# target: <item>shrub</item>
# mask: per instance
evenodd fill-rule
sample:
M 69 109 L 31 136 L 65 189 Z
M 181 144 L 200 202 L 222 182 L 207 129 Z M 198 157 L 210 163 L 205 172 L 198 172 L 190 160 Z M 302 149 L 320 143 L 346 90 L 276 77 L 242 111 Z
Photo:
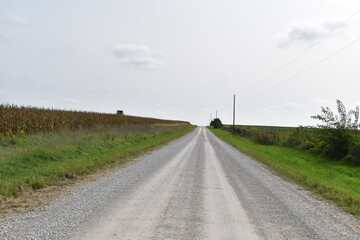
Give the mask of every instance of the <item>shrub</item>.
M 293 135 L 291 134 L 289 134 L 284 140 L 281 145 L 284 146 L 289 147 L 293 147 L 293 148 L 297 147 L 301 145 L 301 141 Z
M 349 147 L 350 140 L 349 142 L 350 135 L 348 130 L 344 129 L 327 129 L 324 135 L 324 139 L 323 139 L 325 143 L 324 147 L 323 152 L 329 159 L 339 160 L 343 159 L 348 153 Z
M 356 165 L 360 166 L 360 135 L 358 134 L 352 134 L 350 138 L 348 149 L 348 153 L 346 157 L 345 156 L 345 161 L 349 162 Z
M 355 148 L 360 146 L 351 139 L 351 131 L 356 131 L 359 127 L 359 107 L 357 106 L 355 110 L 351 110 L 347 112 L 345 107 L 341 101 L 337 99 L 337 105 L 338 115 L 335 115 L 327 106 L 326 108 L 322 107 L 321 108 L 323 115 L 317 114 L 319 115 L 312 116 L 312 118 L 322 121 L 322 124 L 316 125 L 320 128 L 320 132 L 318 136 L 317 144 L 314 150 L 321 151 L 330 159 L 335 159 L 339 160 L 348 157 L 345 159 L 354 159 L 350 155 L 350 148 L 353 153 L 360 151 L 355 149 Z
M 341 101 L 337 99 L 337 105 L 338 115 L 335 115 L 327 106 L 326 108 L 322 107 L 321 108 L 323 115 L 317 114 L 319 115 L 312 116 L 312 118 L 319 120 L 323 122 L 322 124 L 318 124 L 317 126 L 322 129 L 348 129 L 355 130 L 359 128 L 359 106 L 357 106 L 355 110 L 351 110 L 347 112 L 345 107 Z
M 222 128 L 223 126 L 223 125 L 220 119 L 219 118 L 215 118 L 215 119 L 211 121 L 210 126 L 211 126 L 217 129 L 218 128 Z
M 254 137 L 254 140 L 259 143 L 265 145 L 274 145 L 278 143 L 279 139 L 279 137 L 277 133 L 273 131 L 269 130 L 270 131 L 257 131 Z

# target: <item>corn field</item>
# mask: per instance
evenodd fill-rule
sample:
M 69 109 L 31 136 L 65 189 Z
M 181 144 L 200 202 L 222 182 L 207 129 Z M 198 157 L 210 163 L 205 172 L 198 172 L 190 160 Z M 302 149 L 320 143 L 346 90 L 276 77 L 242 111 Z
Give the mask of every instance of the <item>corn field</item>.
M 140 117 L 123 115 L 100 113 L 91 112 L 71 111 L 30 107 L 25 107 L 21 106 L 0 104 L 0 134 L 6 136 L 21 133 L 31 133 L 44 132 L 42 133 L 66 130 L 70 130 L 95 127 L 101 125 L 121 125 L 132 124 L 136 125 L 141 124 L 188 124 L 188 122 L 180 121 L 164 120 L 160 119 Z

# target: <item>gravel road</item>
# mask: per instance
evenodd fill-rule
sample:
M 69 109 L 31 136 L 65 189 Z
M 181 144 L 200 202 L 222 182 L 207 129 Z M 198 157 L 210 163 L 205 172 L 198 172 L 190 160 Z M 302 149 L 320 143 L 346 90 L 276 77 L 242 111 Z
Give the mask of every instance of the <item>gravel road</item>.
M 335 239 L 360 239 L 360 221 L 325 202 L 316 199 L 297 185 L 290 183 L 275 175 L 261 164 L 242 154 L 216 137 L 206 128 L 199 127 L 191 133 L 149 154 L 142 156 L 132 165 L 112 173 L 95 181 L 87 183 L 75 188 L 68 194 L 45 206 L 30 212 L 16 215 L 0 223 L 0 239 L 159 239 Z

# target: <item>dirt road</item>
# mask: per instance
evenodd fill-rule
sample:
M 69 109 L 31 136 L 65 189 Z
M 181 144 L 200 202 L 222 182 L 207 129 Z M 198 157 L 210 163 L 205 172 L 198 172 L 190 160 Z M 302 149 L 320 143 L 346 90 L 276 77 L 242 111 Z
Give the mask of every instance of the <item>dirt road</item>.
M 355 239 L 360 239 L 359 221 L 328 204 L 316 199 L 296 185 L 283 180 L 255 161 L 245 156 L 217 138 L 205 128 L 198 128 L 193 132 L 162 148 L 142 157 L 134 164 L 95 181 L 74 189 L 70 194 L 45 207 L 26 214 L 22 214 L 0 224 L 0 238 L 9 239 L 179 239 Z

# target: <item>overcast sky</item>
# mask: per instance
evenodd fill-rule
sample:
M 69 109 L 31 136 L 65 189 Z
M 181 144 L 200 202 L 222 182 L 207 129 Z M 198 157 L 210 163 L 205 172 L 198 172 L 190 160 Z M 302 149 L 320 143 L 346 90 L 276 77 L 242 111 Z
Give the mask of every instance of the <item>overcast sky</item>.
M 360 14 L 355 15 L 339 28 L 336 27 L 360 9 L 360 0 L 254 0 L 250 1 L 232 0 L 105 0 L 48 1 L 32 0 L 0 0 L 0 103 L 115 113 L 118 108 L 124 110 L 125 114 L 170 119 L 186 120 L 198 125 L 206 125 L 217 109 L 219 118 L 226 123 L 232 123 L 232 97 L 236 93 L 236 124 L 292 126 L 316 124 L 309 116 L 319 113 L 322 105 L 335 109 L 335 99 L 341 99 L 347 108 L 351 109 L 360 104 L 360 41 L 354 44 L 298 76 L 294 76 L 356 40 L 360 37 Z M 334 32 L 282 70 L 277 71 L 332 31 Z

